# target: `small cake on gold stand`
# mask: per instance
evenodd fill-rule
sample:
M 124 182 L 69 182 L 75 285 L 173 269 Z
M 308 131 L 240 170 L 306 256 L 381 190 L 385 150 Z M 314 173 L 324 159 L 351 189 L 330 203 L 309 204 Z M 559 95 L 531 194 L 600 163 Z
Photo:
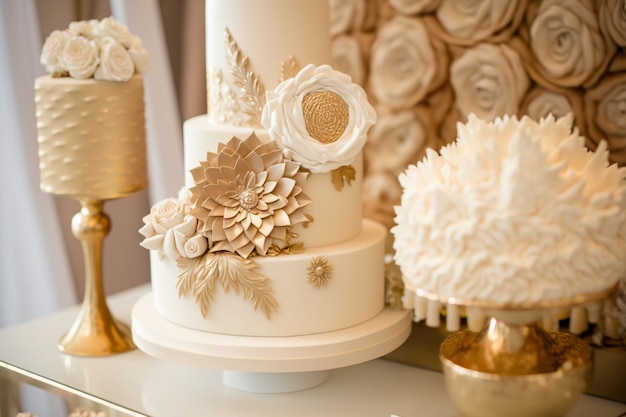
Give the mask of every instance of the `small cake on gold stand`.
M 393 228 L 395 259 L 401 269 L 407 291 L 438 303 L 482 309 L 488 319 L 481 332 L 463 331 L 450 335 L 440 347 L 440 356 L 450 397 L 465 417 L 556 417 L 564 415 L 584 391 L 591 372 L 592 352 L 589 346 L 574 335 L 545 330 L 539 325 L 542 315 L 606 298 L 626 275 L 626 168 L 609 165 L 606 144 L 601 143 L 595 153 L 584 147 L 584 140 L 572 126 L 572 115 L 556 120 L 552 116 L 537 122 L 527 118 L 506 117 L 487 123 L 471 115 L 467 124 L 458 126 L 458 140 L 437 152 L 429 151 L 425 159 L 399 177 L 404 190 Z
M 135 349 L 128 328 L 114 320 L 107 306 L 103 288 L 102 265 L 103 242 L 110 229 L 110 219 L 103 209 L 105 200 L 121 198 L 145 188 L 147 184 L 143 83 L 143 73 L 147 65 L 147 54 L 139 39 L 113 18 L 106 18 L 100 21 L 73 22 L 66 31 L 53 31 L 44 44 L 41 60 L 50 74 L 35 79 L 35 94 L 39 149 L 40 185 L 43 191 L 56 195 L 73 197 L 81 203 L 81 209 L 72 219 L 72 232 L 81 242 L 84 255 L 85 275 L 85 292 L 81 310 L 75 322 L 67 334 L 60 339 L 58 346 L 61 351 L 77 355 L 100 356 Z

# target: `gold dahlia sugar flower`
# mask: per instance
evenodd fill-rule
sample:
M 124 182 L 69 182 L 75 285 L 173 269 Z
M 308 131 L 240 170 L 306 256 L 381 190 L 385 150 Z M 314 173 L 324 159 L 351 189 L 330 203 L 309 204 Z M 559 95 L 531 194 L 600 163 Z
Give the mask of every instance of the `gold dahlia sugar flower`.
M 209 240 L 209 250 L 213 252 L 224 251 L 235 252 L 245 258 L 253 254 L 266 255 L 269 248 L 275 243 L 286 240 L 288 228 L 309 220 L 302 209 L 311 202 L 302 191 L 308 174 L 300 170 L 300 164 L 285 158 L 274 142 L 263 143 L 253 134 L 244 141 L 234 137 L 229 142 L 220 145 L 217 153 L 207 153 L 207 159 L 191 171 L 195 184 L 190 190 L 194 207 L 190 213 L 200 221 L 199 229 Z

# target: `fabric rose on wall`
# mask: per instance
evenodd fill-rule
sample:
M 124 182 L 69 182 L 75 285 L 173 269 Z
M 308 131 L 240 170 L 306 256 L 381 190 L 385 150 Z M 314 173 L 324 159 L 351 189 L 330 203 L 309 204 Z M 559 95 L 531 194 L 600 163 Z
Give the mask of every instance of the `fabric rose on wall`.
M 580 134 L 586 136 L 586 122 L 582 94 L 577 89 L 563 89 L 559 91 L 549 90 L 540 86 L 534 86 L 526 95 L 520 107 L 520 114 L 526 115 L 533 119 L 537 120 L 552 115 L 558 118 L 563 117 L 570 113 L 574 115 L 575 125 L 578 127 Z
M 598 15 L 600 26 L 604 32 L 609 34 L 613 41 L 622 48 L 626 47 L 626 3 L 622 0 L 605 0 L 600 3 Z
M 600 140 L 606 140 L 610 149 L 610 160 L 621 165 L 626 165 L 626 72 L 607 75 L 597 86 L 592 89 L 588 90 L 585 96 L 585 107 L 588 126 L 589 138 L 591 147 L 595 148 Z
M 370 172 L 386 171 L 396 175 L 400 174 L 408 164 L 417 159 L 419 153 L 427 142 L 427 131 L 411 109 L 396 113 L 381 115 L 377 123 L 371 130 L 365 152 L 367 167 Z
M 364 204 L 364 216 L 377 221 L 389 228 L 393 226 L 394 210 L 394 206 L 400 203 L 402 192 L 400 184 L 398 183 L 397 176 L 386 172 L 378 172 L 370 174 L 366 177 L 363 184 Z
M 534 57 L 532 61 L 538 72 L 556 85 L 568 87 L 579 86 L 588 86 L 594 83 L 606 68 L 615 50 L 614 44 L 608 45 L 600 31 L 592 0 L 576 0 L 564 2 L 557 0 L 544 0 L 540 5 L 536 16 L 530 25 L 529 42 Z
M 522 19 L 527 0 L 485 0 L 468 2 L 463 0 L 443 0 L 435 12 L 436 22 L 431 22 L 432 28 L 440 28 L 436 33 L 447 42 L 453 44 L 470 46 L 482 41 L 501 42 L 507 40 L 516 29 Z
M 359 41 L 355 36 L 349 35 L 342 35 L 333 39 L 331 47 L 332 60 L 334 69 L 344 73 L 351 77 L 353 82 L 359 85 L 363 85 L 366 78 L 366 69 Z
M 436 10 L 442 0 L 389 0 L 390 5 L 401 14 L 409 15 L 413 15 L 432 12 L 432 11 Z
M 422 21 L 402 16 L 397 16 L 380 28 L 378 35 L 372 46 L 370 69 L 370 88 L 375 99 L 382 105 L 395 109 L 405 109 L 414 106 L 430 92 L 446 80 L 447 56 L 444 45 L 439 41 L 430 37 Z
M 355 29 L 360 29 L 366 20 L 366 17 L 371 8 L 367 6 L 369 2 L 365 0 L 330 0 L 330 14 L 331 18 L 330 23 L 330 31 L 332 36 L 337 35 L 351 31 Z
M 450 80 L 456 96 L 456 106 L 464 119 L 472 113 L 485 120 L 490 121 L 499 116 L 510 115 L 516 115 L 521 101 L 530 85 L 530 81 L 522 65 L 519 55 L 506 45 L 496 45 L 483 43 L 467 50 L 450 65 Z

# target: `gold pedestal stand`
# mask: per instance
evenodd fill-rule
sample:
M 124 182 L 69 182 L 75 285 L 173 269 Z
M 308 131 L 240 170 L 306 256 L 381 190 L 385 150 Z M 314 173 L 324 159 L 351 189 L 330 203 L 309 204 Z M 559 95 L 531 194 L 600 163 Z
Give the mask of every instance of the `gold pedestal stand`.
M 444 374 L 448 395 L 464 417 L 564 417 L 583 393 L 591 377 L 592 365 L 592 350 L 589 345 L 574 335 L 562 332 L 546 331 L 539 324 L 543 313 L 552 310 L 556 311 L 593 302 L 607 297 L 616 290 L 616 286 L 599 292 L 566 299 L 520 305 L 508 305 L 479 300 L 463 300 L 456 298 L 444 298 L 416 290 L 417 295 L 442 303 L 483 309 L 489 318 L 481 332 L 462 331 L 449 335 L 440 346 L 439 356 Z
M 104 201 L 100 200 L 88 199 L 80 199 L 81 209 L 72 219 L 72 231 L 75 237 L 81 241 L 84 258 L 85 272 L 85 284 L 84 297 L 79 315 L 67 334 L 60 339 L 57 346 L 63 352 L 71 354 L 89 356 L 101 356 L 124 352 L 135 348 L 129 328 L 124 324 L 116 322 L 109 310 L 104 293 L 102 267 L 103 242 L 110 230 L 110 218 L 103 210 Z
M 64 353 L 88 356 L 104 356 L 135 349 L 128 328 L 115 322 L 107 306 L 103 287 L 102 260 L 103 242 L 110 230 L 111 221 L 103 211 L 104 201 L 121 198 L 148 187 L 145 133 L 143 76 L 136 74 L 125 82 L 86 80 L 78 80 L 67 77 L 40 77 L 35 80 L 35 97 L 38 137 L 38 149 L 41 191 L 58 196 L 72 197 L 81 203 L 81 208 L 72 221 L 72 231 L 82 244 L 85 269 L 85 292 L 80 313 L 69 331 L 58 343 L 58 348 Z

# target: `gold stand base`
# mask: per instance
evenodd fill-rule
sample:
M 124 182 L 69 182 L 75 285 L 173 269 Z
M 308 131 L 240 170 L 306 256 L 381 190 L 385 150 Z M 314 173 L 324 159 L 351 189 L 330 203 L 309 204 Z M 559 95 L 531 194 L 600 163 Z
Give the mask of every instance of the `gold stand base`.
M 57 346 L 60 351 L 69 354 L 81 356 L 105 356 L 134 350 L 136 347 L 132 340 L 130 328 L 126 324 L 116 321 L 108 313 L 108 318 L 96 317 L 95 320 L 89 318 L 90 315 L 84 313 L 84 306 L 77 319 L 67 333 L 59 339 Z
M 92 199 L 80 199 L 82 209 L 72 218 L 72 232 L 81 242 L 84 254 L 85 274 L 85 292 L 82 306 L 78 316 L 68 333 L 59 340 L 57 347 L 62 352 L 75 355 L 90 356 L 104 356 L 124 352 L 135 349 L 128 326 L 117 322 L 112 316 L 107 306 L 103 287 L 102 266 L 102 251 L 103 241 L 110 230 L 110 219 L 103 211 L 103 201 Z

